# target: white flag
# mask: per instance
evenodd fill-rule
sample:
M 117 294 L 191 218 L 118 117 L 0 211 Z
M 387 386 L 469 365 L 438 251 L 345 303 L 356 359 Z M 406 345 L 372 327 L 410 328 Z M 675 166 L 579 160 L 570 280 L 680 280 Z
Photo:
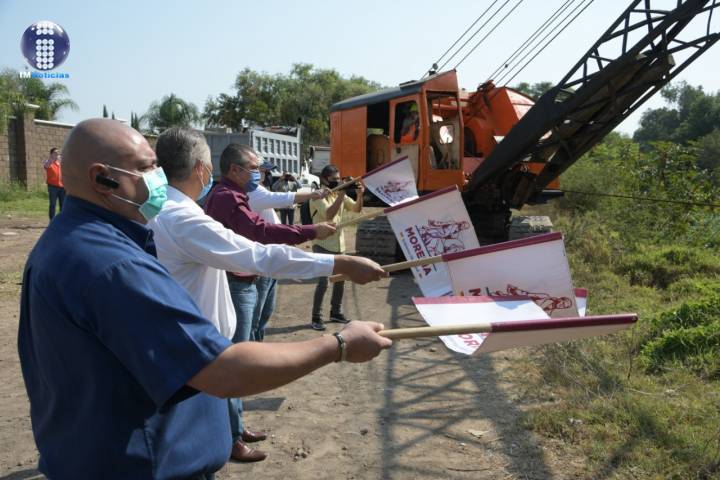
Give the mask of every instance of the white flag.
M 384 210 L 407 260 L 431 257 L 478 247 L 479 243 L 468 214 L 457 187 L 455 185 Z M 415 267 L 411 270 L 424 296 L 439 296 L 451 294 L 452 289 L 446 265 L 441 262 L 435 264 Z
M 381 166 L 363 175 L 363 183 L 368 189 L 380 199 L 389 205 L 393 206 L 419 197 L 418 196 L 414 173 L 408 156 L 404 156 L 396 160 Z
M 440 336 L 443 343 L 451 350 L 469 355 L 496 351 L 519 347 L 566 341 L 612 333 L 631 326 L 637 319 L 636 314 L 626 314 L 552 319 L 537 304 L 527 297 L 463 297 L 448 296 L 436 298 L 412 298 L 423 319 L 431 326 L 438 327 L 453 325 L 479 325 L 486 333 Z
M 579 316 L 574 291 L 561 233 L 556 232 L 482 247 L 458 253 L 447 254 L 443 257 L 447 264 L 454 294 L 462 296 L 466 295 L 503 296 L 526 296 L 531 298 L 552 318 Z

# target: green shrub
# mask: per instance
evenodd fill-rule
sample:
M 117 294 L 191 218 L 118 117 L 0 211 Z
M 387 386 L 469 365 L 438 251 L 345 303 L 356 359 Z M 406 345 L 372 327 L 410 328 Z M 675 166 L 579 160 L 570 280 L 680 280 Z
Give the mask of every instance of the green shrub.
M 720 275 L 720 258 L 710 250 L 697 247 L 691 247 L 673 245 L 657 247 L 648 247 L 642 252 L 626 256 L 620 264 L 616 271 L 627 276 L 631 284 L 648 286 L 665 289 L 680 279 L 701 276 L 707 276 Z
M 648 372 L 657 372 L 667 366 L 683 366 L 704 377 L 714 379 L 720 378 L 720 294 L 703 301 L 683 303 L 679 308 L 660 314 L 651 320 L 641 342 L 640 349 L 640 362 Z

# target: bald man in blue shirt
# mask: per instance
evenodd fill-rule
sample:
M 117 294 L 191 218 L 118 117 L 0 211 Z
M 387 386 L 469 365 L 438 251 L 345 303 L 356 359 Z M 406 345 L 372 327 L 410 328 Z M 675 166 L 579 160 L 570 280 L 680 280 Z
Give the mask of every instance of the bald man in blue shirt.
M 150 231 L 143 225 L 162 208 L 166 182 L 153 151 L 142 135 L 121 123 L 106 118 L 83 121 L 71 131 L 63 149 L 64 161 L 63 179 L 68 193 L 65 209 L 40 238 L 25 266 L 21 299 L 18 344 L 22 370 L 28 394 L 33 432 L 40 455 L 39 470 L 52 479 L 209 479 L 228 460 L 231 448 L 226 398 L 246 396 L 279 387 L 344 356 L 353 363 L 371 360 L 392 342 L 377 334 L 383 325 L 369 322 L 354 322 L 341 332 L 341 338 L 321 337 L 307 342 L 230 344 L 200 312 L 191 298 L 157 261 Z M 382 274 L 368 270 L 365 281 L 377 279 Z

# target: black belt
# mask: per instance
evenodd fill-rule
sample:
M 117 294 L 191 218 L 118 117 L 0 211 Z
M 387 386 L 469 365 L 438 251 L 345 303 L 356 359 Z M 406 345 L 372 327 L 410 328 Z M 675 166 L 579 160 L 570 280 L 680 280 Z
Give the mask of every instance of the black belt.
M 257 282 L 258 276 L 254 275 L 255 276 L 244 276 L 240 277 L 233 274 L 229 272 L 227 272 L 227 277 L 229 281 L 233 281 L 242 283 L 246 283 L 253 284 Z

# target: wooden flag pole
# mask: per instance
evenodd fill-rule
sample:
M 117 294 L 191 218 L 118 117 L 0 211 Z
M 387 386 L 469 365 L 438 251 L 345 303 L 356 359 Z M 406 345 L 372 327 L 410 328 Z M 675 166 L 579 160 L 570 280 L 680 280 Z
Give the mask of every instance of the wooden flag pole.
M 360 180 L 362 179 L 362 175 L 357 177 L 351 177 L 351 179 L 331 189 L 330 188 L 330 192 L 333 192 L 341 190 L 350 186 L 356 183 Z
M 394 340 L 418 338 L 433 337 L 448 335 L 456 335 L 482 333 L 487 333 L 492 331 L 492 325 L 489 323 L 476 323 L 478 324 L 464 325 L 431 326 L 425 327 L 403 328 L 383 330 L 377 333 L 384 337 Z
M 339 222 L 336 225 L 336 229 L 338 229 L 356 224 L 366 220 L 369 220 L 381 216 L 385 214 L 384 210 L 378 210 L 380 211 L 368 213 L 351 219 Z
M 439 256 L 428 257 L 386 265 L 382 267 L 385 272 L 390 272 L 402 270 L 424 265 L 439 263 L 443 261 L 442 255 L 437 255 Z M 345 275 L 337 274 L 329 277 L 329 281 L 332 283 L 340 281 L 344 281 L 348 279 Z

